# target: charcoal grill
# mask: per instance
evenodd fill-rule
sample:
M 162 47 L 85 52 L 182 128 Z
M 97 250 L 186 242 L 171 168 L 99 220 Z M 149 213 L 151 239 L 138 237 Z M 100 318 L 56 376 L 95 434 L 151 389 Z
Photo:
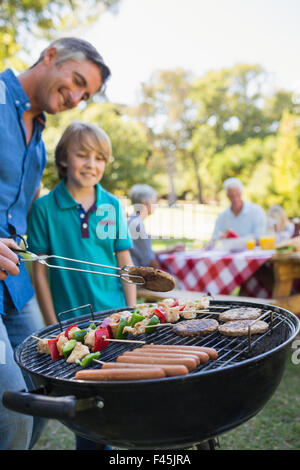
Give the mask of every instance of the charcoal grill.
M 99 382 L 75 381 L 75 374 L 81 366 L 66 363 L 63 359 L 55 362 L 47 355 L 41 355 L 37 352 L 35 339 L 28 337 L 16 350 L 15 359 L 19 366 L 30 374 L 37 389 L 30 392 L 6 391 L 3 396 L 3 402 L 6 407 L 30 415 L 58 419 L 77 434 L 97 442 L 106 442 L 115 447 L 129 449 L 178 449 L 194 445 L 215 437 L 243 423 L 260 411 L 273 394 L 281 380 L 290 346 L 299 331 L 299 320 L 290 312 L 276 306 L 256 303 L 220 301 L 211 301 L 208 313 L 201 316 L 218 319 L 219 307 L 226 309 L 245 306 L 261 308 L 270 328 L 265 334 L 242 337 L 227 337 L 216 332 L 204 337 L 181 337 L 174 334 L 171 327 L 157 328 L 155 332 L 135 338 L 156 344 L 178 344 L 214 347 L 218 352 L 218 359 L 201 365 L 185 376 L 149 380 L 116 382 Z M 89 314 L 56 324 L 34 333 L 39 338 L 57 334 L 75 321 L 80 328 L 86 327 L 92 318 Z M 101 354 L 101 361 L 113 361 L 126 350 L 136 348 L 133 344 L 111 343 Z M 93 319 L 99 320 L 122 310 L 118 309 L 93 314 Z M 95 363 L 92 368 L 102 367 Z

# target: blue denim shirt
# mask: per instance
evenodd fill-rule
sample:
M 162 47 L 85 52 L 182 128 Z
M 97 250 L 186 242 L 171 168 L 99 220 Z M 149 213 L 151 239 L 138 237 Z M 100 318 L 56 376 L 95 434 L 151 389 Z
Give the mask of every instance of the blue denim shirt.
M 35 194 L 39 186 L 42 174 L 46 164 L 46 153 L 44 143 L 40 138 L 45 125 L 45 118 L 43 114 L 34 119 L 33 135 L 28 145 L 26 143 L 26 133 L 23 118 L 23 113 L 30 108 L 31 104 L 20 82 L 11 70 L 7 69 L 0 76 L 0 237 L 7 238 L 14 234 L 25 235 L 27 228 L 27 216 Z M 20 310 L 33 295 L 33 290 L 29 276 L 23 263 L 21 263 L 19 276 L 10 276 L 0 283 L 0 313 L 4 313 L 3 302 L 5 284 L 16 308 Z

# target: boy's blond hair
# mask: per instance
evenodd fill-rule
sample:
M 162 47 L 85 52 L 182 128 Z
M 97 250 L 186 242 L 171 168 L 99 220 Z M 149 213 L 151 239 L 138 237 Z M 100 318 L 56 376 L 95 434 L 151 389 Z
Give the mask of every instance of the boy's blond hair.
M 112 149 L 110 139 L 104 130 L 93 124 L 80 122 L 73 122 L 66 128 L 55 149 L 55 162 L 57 167 L 59 178 L 62 179 L 67 176 L 67 168 L 60 163 L 67 160 L 70 144 L 75 145 L 87 151 L 93 150 L 102 155 L 107 164 L 110 160 L 112 155 Z

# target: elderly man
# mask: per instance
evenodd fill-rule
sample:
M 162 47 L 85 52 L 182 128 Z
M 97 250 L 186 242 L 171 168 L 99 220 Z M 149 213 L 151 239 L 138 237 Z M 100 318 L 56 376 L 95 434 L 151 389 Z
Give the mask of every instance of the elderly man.
M 248 201 L 244 201 L 242 198 L 243 186 L 240 180 L 236 178 L 229 178 L 223 183 L 223 187 L 231 204 L 226 210 L 218 215 L 212 237 L 212 240 L 225 237 L 227 231 L 232 230 L 240 237 L 245 237 L 250 236 L 256 239 L 266 233 L 266 216 L 264 210 L 258 205 Z
M 19 390 L 27 388 L 20 370 L 14 361 L 13 350 L 28 335 L 42 327 L 41 319 L 30 280 L 23 263 L 18 267 L 18 259 L 11 249 L 17 247 L 13 240 L 19 241 L 15 234 L 23 235 L 26 233 L 28 212 L 35 196 L 38 192 L 41 177 L 46 164 L 46 154 L 42 136 L 45 125 L 45 112 L 53 114 L 75 107 L 82 100 L 86 100 L 102 89 L 111 72 L 94 46 L 86 41 L 74 38 L 62 38 L 49 45 L 41 54 L 37 62 L 18 77 L 9 68 L 0 74 L 0 162 L 1 173 L 0 212 L 0 277 L 0 449 L 25 449 L 29 447 L 32 433 L 32 418 L 8 410 L 3 407 L 1 399 L 4 389 Z

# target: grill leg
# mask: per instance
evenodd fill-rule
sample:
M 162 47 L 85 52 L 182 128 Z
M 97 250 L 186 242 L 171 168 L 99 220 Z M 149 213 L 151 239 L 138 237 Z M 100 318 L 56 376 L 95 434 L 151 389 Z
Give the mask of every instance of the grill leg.
M 216 450 L 216 448 L 220 448 L 219 442 L 217 438 L 215 439 L 210 439 L 206 441 L 200 443 L 194 446 L 195 448 L 195 450 Z

